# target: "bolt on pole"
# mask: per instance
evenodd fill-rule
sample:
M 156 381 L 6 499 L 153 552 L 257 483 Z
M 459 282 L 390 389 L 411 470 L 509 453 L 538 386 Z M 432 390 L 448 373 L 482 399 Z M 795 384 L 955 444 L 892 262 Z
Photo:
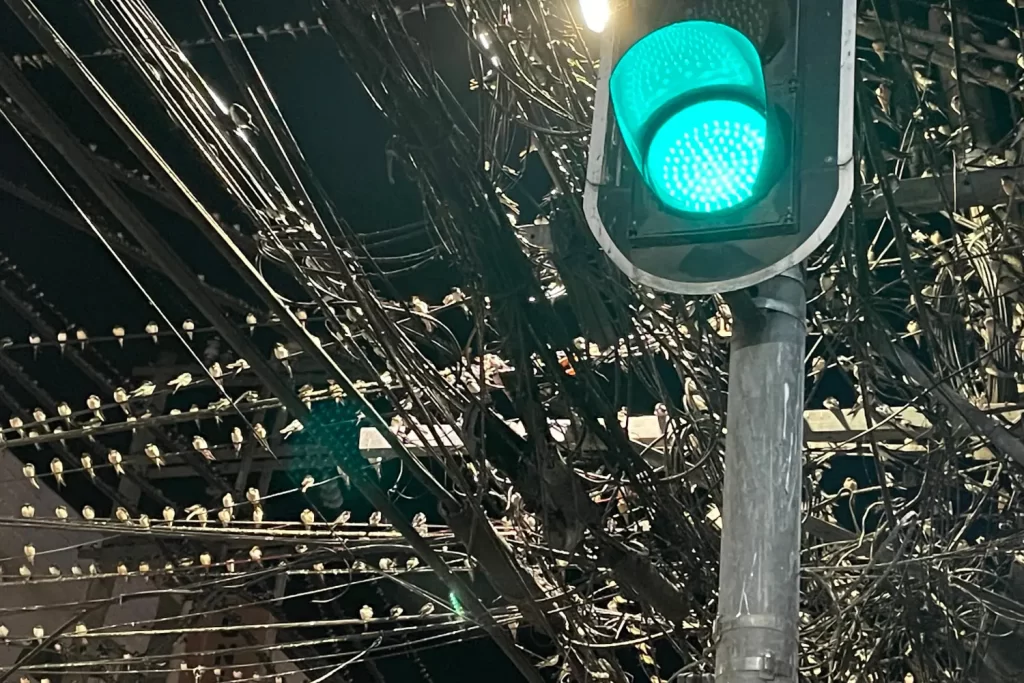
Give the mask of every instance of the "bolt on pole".
M 736 315 L 731 346 L 728 399 L 723 521 L 718 615 L 715 631 L 716 646 L 715 683 L 795 683 L 797 679 L 802 450 L 806 297 L 801 267 L 797 266 L 760 285 L 752 303 L 759 313 L 754 317 Z

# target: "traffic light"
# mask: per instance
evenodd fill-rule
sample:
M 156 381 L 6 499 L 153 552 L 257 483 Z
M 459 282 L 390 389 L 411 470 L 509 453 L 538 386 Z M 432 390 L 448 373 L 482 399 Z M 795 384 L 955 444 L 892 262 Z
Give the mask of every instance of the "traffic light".
M 663 291 L 697 294 L 730 291 L 755 285 L 802 261 L 827 237 L 845 210 L 853 189 L 852 134 L 856 0 L 691 0 L 685 3 L 631 0 L 609 15 L 589 7 L 600 0 L 584 0 L 584 18 L 603 29 L 584 206 L 590 228 L 611 260 L 634 281 Z

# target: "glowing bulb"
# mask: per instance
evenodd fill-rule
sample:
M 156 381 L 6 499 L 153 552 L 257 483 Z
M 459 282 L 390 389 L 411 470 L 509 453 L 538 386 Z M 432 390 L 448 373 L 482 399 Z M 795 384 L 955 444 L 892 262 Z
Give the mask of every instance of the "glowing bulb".
M 610 4 L 609 0 L 580 0 L 581 11 L 585 25 L 592 31 L 599 33 L 605 29 L 610 18 Z

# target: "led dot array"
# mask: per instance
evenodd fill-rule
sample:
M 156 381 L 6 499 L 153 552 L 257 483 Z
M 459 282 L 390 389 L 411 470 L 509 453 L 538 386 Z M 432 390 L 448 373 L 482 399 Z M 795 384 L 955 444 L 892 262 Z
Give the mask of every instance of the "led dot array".
M 725 100 L 711 100 L 690 106 L 670 117 L 655 133 L 647 152 L 646 171 L 649 185 L 667 207 L 686 213 L 712 213 L 733 208 L 752 198 L 764 155 L 766 140 L 766 120 L 763 114 L 742 103 Z

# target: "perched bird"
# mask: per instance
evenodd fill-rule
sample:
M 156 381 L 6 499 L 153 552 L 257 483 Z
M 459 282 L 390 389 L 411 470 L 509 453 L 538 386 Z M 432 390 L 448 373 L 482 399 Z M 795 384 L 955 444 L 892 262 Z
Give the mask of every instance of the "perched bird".
M 172 525 L 175 518 L 175 509 L 169 506 L 167 506 L 163 509 L 162 514 L 163 520 L 167 523 L 168 527 Z
M 248 327 L 251 336 L 253 334 L 258 321 L 254 313 L 250 312 L 246 314 L 246 323 Z
M 62 330 L 57 333 L 57 339 L 61 355 L 63 355 L 65 350 L 68 338 L 67 332 Z
M 56 407 L 58 415 L 64 419 L 66 424 L 70 427 L 72 423 L 71 422 L 70 417 L 72 414 L 72 410 L 69 405 L 65 402 L 60 402 Z
M 37 625 L 32 628 L 32 634 L 34 638 L 41 641 L 45 636 L 45 629 L 41 626 Z
M 101 422 L 103 422 L 105 418 L 102 408 L 102 402 L 99 396 L 95 395 L 90 395 L 87 399 L 86 403 L 88 408 L 93 411 L 95 418 Z
M 419 565 L 419 560 L 417 556 L 412 556 L 408 558 L 405 564 L 406 569 L 410 571 L 416 569 Z
M 266 430 L 261 423 L 258 422 L 253 425 L 253 433 L 259 440 L 264 441 L 266 440 L 267 434 Z
M 404 609 L 400 606 L 396 605 L 389 608 L 389 616 L 394 619 L 396 619 L 402 616 Z
M 157 344 L 159 340 L 158 339 L 159 327 L 157 323 L 150 321 L 145 327 L 145 333 L 151 337 L 154 344 Z
M 23 552 L 26 559 L 30 565 L 34 565 L 34 562 L 36 554 L 36 550 L 31 542 L 23 546 Z
M 262 552 L 259 546 L 253 546 L 249 552 L 249 556 L 250 560 L 258 564 L 261 563 L 262 557 Z
M 192 381 L 192 375 L 188 372 L 183 372 L 166 384 L 172 388 L 172 394 L 175 394 L 178 390 L 186 387 L 190 385 Z
M 195 518 L 200 522 L 201 526 L 205 527 L 208 521 L 208 511 L 206 507 L 198 504 L 195 504 L 185 509 L 186 514 L 187 512 L 186 521 Z
M 305 508 L 300 514 L 300 519 L 302 523 L 305 527 L 307 529 L 311 528 L 315 520 L 315 516 L 312 510 Z
M 200 563 L 203 567 L 208 568 L 212 565 L 212 557 L 209 552 L 203 551 L 199 557 Z
M 334 526 L 347 524 L 351 517 L 351 512 L 348 510 L 343 510 L 338 516 L 335 520 L 333 524 Z
M 48 572 L 50 576 L 57 577 L 61 575 L 61 571 L 58 566 L 53 565 L 48 566 Z
M 379 570 L 386 572 L 394 570 L 396 564 L 394 559 L 386 557 L 381 557 L 378 563 Z
M 252 124 L 252 115 L 243 107 L 237 103 L 232 103 L 229 107 L 229 115 L 232 122 L 235 125 L 237 133 L 254 135 L 258 132 Z M 263 34 L 265 39 L 266 29 L 264 29 Z
M 182 329 L 190 341 L 193 337 L 195 328 L 195 323 L 190 319 L 186 319 L 182 324 Z
M 418 615 L 425 616 L 433 614 L 435 607 L 434 602 L 426 602 L 418 611 Z
M 417 512 L 412 519 L 412 525 L 415 530 L 422 535 L 427 530 L 427 518 L 424 512 Z
M 29 504 L 23 504 L 21 508 L 21 517 L 28 519 L 34 518 L 35 514 L 35 509 L 33 505 Z
M 147 443 L 144 449 L 144 454 L 159 468 L 166 464 L 165 459 L 164 459 L 158 446 L 153 443 Z
M 252 520 L 255 525 L 258 526 L 262 523 L 264 515 L 263 510 L 261 506 L 254 506 L 252 513 Z
M 223 508 L 218 511 L 217 515 L 218 519 L 223 526 L 227 526 L 231 523 L 232 519 L 232 514 L 230 508 Z
M 82 509 L 82 516 L 85 520 L 90 521 L 95 519 L 96 514 L 93 508 L 89 505 L 85 505 Z
M 126 415 L 130 415 L 129 402 L 129 395 L 123 387 L 118 387 L 114 390 L 113 399 L 122 409 Z
M 367 605 L 363 605 L 359 611 L 359 616 L 360 620 L 366 623 L 373 619 L 373 609 Z
M 144 529 L 149 529 L 151 525 L 151 521 L 149 516 L 143 513 L 140 516 L 138 520 L 139 525 Z
M 9 629 L 4 625 L 0 623 L 0 639 L 6 640 L 9 635 Z
M 55 509 L 55 514 L 56 518 L 63 521 L 68 519 L 69 515 L 67 507 L 64 505 L 58 505 Z
M 112 333 L 114 337 L 118 341 L 119 347 L 123 348 L 124 344 L 125 334 L 126 336 L 125 328 L 121 326 L 116 326 L 112 329 Z
M 25 438 L 26 434 L 23 428 L 24 424 L 23 420 L 18 416 L 12 416 L 9 420 L 9 424 L 11 428 L 15 429 L 18 434 L 21 438 Z
M 369 520 L 369 526 L 377 526 L 381 524 L 382 518 L 382 513 L 376 510 L 371 513 Z
M 236 426 L 232 430 L 230 436 L 232 444 L 237 455 L 240 453 L 244 439 L 240 428 Z
M 250 369 L 250 366 L 244 358 L 240 358 L 235 361 L 226 365 L 225 368 L 232 371 L 235 376 L 246 370 Z
M 58 486 L 62 486 L 66 485 L 63 475 L 63 462 L 58 458 L 52 458 L 50 465 L 50 469 Z
M 202 455 L 207 460 L 212 461 L 217 460 L 210 449 L 204 437 L 197 435 L 192 438 L 192 445 L 194 450 Z
M 115 511 L 115 517 L 119 522 L 127 524 L 131 523 L 130 515 L 126 508 L 122 506 L 118 506 Z
M 310 474 L 306 474 L 303 478 L 300 484 L 300 491 L 305 494 L 315 483 L 315 478 Z
M 260 506 L 260 493 L 258 489 L 254 487 L 249 487 L 246 492 L 246 498 L 249 503 L 254 506 Z
M 156 385 L 151 381 L 146 381 L 135 389 L 130 392 L 130 398 L 146 398 L 152 396 L 156 389 Z
M 88 335 L 86 331 L 82 328 L 77 328 L 75 332 L 76 340 L 79 341 L 81 350 L 84 350 L 88 339 Z
M 29 339 L 30 346 L 32 347 L 33 353 L 33 360 L 38 360 L 39 346 L 41 343 L 41 337 L 37 334 L 30 334 Z
M 115 449 L 108 450 L 108 461 L 113 467 L 116 473 L 123 476 L 125 472 L 122 465 L 123 458 L 121 453 Z
M 213 380 L 218 381 L 223 378 L 224 374 L 223 368 L 219 362 L 213 362 L 208 369 L 209 374 Z
M 301 422 L 297 419 L 290 421 L 290 423 L 283 428 L 282 428 L 280 432 L 284 437 L 286 439 L 293 434 L 298 432 L 302 430 L 303 426 Z
M 291 377 L 292 375 L 292 370 L 288 359 L 290 356 L 288 349 L 282 344 L 278 342 L 273 349 L 273 355 L 282 365 L 286 370 Z
M 23 465 L 22 470 L 23 474 L 35 488 L 39 489 L 40 487 L 39 483 L 36 477 L 36 471 L 34 465 L 31 463 L 27 463 Z
M 19 566 L 19 575 L 23 578 L 31 578 L 32 572 L 30 568 L 24 565 Z
M 91 458 L 90 454 L 82 454 L 80 460 L 82 468 L 86 471 L 90 478 L 94 479 L 96 476 Z

